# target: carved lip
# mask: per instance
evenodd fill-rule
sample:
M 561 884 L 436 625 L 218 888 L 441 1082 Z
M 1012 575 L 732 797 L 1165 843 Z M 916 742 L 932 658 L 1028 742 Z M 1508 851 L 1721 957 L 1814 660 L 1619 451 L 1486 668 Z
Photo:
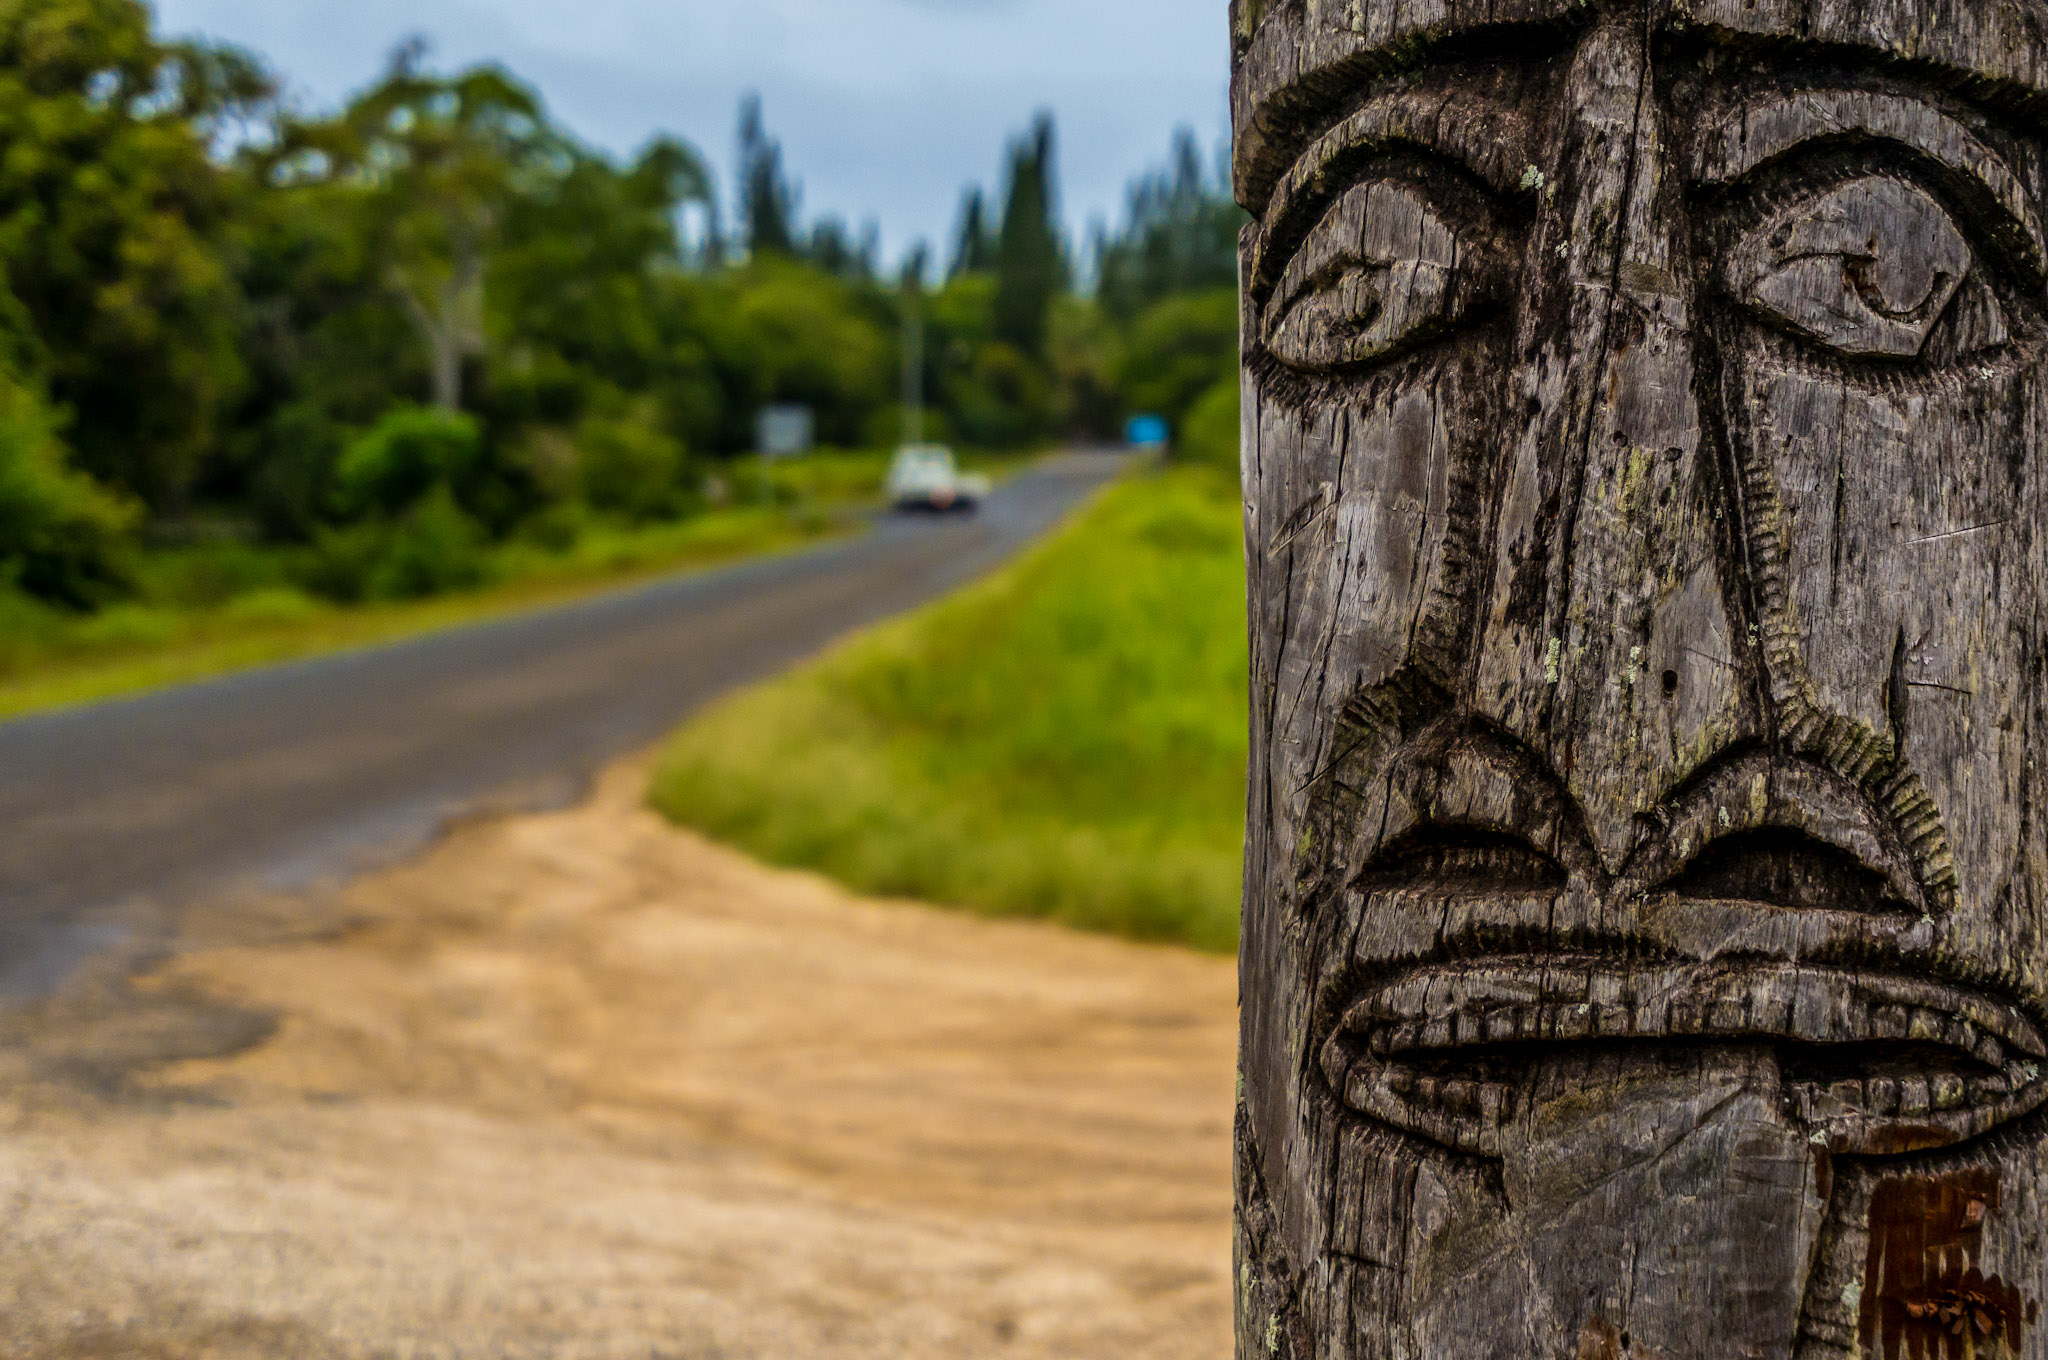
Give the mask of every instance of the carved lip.
M 1378 985 L 1348 1005 L 1321 1051 L 1323 1073 L 1351 1110 L 1464 1153 L 1502 1156 L 1518 1124 L 1543 1100 L 1591 1091 L 1644 1057 L 1668 1061 L 1685 1048 L 1753 1044 L 1776 1052 L 1787 1112 L 1811 1130 L 1815 1143 L 1841 1155 L 1885 1155 L 1940 1148 L 1973 1138 L 2037 1107 L 2048 1094 L 2041 1067 L 2048 1048 L 2037 1025 L 2012 1004 L 1948 983 L 1810 964 L 1657 963 L 1588 955 L 1502 957 L 1420 967 Z

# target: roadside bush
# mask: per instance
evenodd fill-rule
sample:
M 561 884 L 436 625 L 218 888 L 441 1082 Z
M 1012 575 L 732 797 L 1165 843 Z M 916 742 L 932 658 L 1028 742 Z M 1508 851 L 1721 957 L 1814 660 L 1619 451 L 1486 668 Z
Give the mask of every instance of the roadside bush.
M 460 507 L 446 486 L 430 489 L 413 508 L 394 520 L 376 519 L 320 531 L 303 568 L 301 586 L 313 594 L 342 603 L 416 598 L 479 585 L 487 578 L 486 536 L 481 526 Z
M 1223 376 L 1236 371 L 1238 351 L 1238 301 L 1234 288 L 1207 292 L 1171 297 L 1148 308 L 1131 326 L 1120 374 L 1122 395 L 1129 414 L 1154 413 L 1165 417 L 1177 430 L 1197 401 Z
M 456 504 L 452 493 L 445 485 L 431 489 L 419 503 L 395 524 L 367 579 L 367 593 L 374 599 L 417 598 L 480 585 L 487 575 L 483 553 L 486 537 L 481 527 Z
M 132 582 L 130 534 L 137 521 L 137 509 L 68 465 L 66 450 L 56 434 L 55 418 L 39 395 L 9 375 L 0 374 L 0 585 L 9 585 L 32 597 L 76 609 L 92 608 L 124 592 Z
M 335 467 L 336 506 L 346 515 L 397 514 L 416 504 L 438 487 L 457 492 L 476 479 L 483 457 L 480 425 L 469 415 L 421 407 L 403 406 L 392 409 L 368 431 L 347 445 Z
M 671 436 L 638 421 L 592 417 L 580 423 L 576 436 L 578 477 L 582 498 L 592 508 L 640 521 L 655 519 L 673 508 L 681 482 L 685 458 L 683 446 Z
M 1238 377 L 1234 374 L 1210 388 L 1195 404 L 1184 419 L 1174 442 L 1176 456 L 1186 463 L 1213 467 L 1234 473 L 1239 466 L 1241 434 L 1241 386 Z

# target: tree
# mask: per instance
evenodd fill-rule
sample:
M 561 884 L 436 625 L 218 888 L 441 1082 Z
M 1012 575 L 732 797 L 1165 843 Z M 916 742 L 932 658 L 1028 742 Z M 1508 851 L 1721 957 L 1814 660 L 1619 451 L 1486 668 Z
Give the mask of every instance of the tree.
M 218 440 L 221 423 L 246 377 L 238 346 L 241 312 L 231 262 L 238 186 L 209 155 L 214 143 L 267 106 L 273 87 L 254 60 L 234 50 L 160 41 L 150 33 L 148 9 L 133 0 L 22 0 L 0 9 L 0 268 L 26 313 L 36 379 L 71 417 L 67 433 L 85 470 L 163 510 L 182 506 Z
M 1096 242 L 1097 294 L 1114 317 L 1127 321 L 1149 305 L 1180 293 L 1233 288 L 1236 282 L 1237 246 L 1245 215 L 1230 197 L 1227 170 L 1211 181 L 1192 131 L 1184 128 L 1176 133 L 1169 166 L 1141 177 L 1129 187 L 1126 225 L 1115 235 Z
M 2005 167 L 2039 156 L 2048 41 L 2023 6 L 1921 3 L 1530 6 L 1558 28 L 1501 28 L 1498 6 L 1258 5 L 1237 5 L 1236 179 L 1257 222 L 1242 255 L 1253 714 L 1237 1149 L 1239 1357 L 1684 1359 L 2040 1356 L 2048 1043 L 2048 708 L 2039 659 L 2048 651 L 2048 365 L 2034 343 L 2044 266 L 2036 209 Z
M 424 72 L 418 43 L 398 50 L 383 81 L 351 103 L 336 124 L 287 128 L 275 165 L 312 154 L 326 173 L 339 175 L 366 194 L 367 222 L 387 286 L 404 307 L 428 353 L 433 404 L 446 412 L 462 409 L 464 364 L 485 354 L 486 275 L 510 206 L 519 194 L 560 171 L 569 151 L 550 127 L 533 92 L 499 68 L 484 65 L 447 78 Z
M 1067 270 L 1062 235 L 1055 221 L 1056 197 L 1054 186 L 1054 129 L 1050 115 L 1040 115 L 1029 133 L 1011 145 L 1004 215 L 995 257 L 997 285 L 995 321 L 998 337 L 1030 357 L 1043 351 L 1047 319 L 1053 301 L 1067 286 Z
M 798 193 L 783 171 L 780 145 L 766 134 L 759 95 L 748 95 L 742 103 L 739 139 L 740 200 L 748 250 L 755 255 L 791 255 L 796 253 Z
M 964 275 L 988 272 L 995 267 L 996 245 L 988 223 L 988 211 L 983 190 L 976 186 L 968 189 L 964 195 L 954 254 L 948 276 L 955 279 Z

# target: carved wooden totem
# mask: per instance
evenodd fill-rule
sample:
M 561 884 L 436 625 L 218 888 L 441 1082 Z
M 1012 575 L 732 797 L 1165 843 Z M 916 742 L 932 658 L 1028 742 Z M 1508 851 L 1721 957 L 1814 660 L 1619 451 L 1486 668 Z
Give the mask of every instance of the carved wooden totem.
M 2035 1315 L 2048 1273 L 2048 343 L 2048 3 L 2021 0 L 1239 0 L 1234 15 L 1238 193 L 1255 218 L 1244 237 L 1245 475 L 1255 666 L 1239 1151 L 1239 1355 L 1307 1360 L 1929 1360 L 2048 1355 Z

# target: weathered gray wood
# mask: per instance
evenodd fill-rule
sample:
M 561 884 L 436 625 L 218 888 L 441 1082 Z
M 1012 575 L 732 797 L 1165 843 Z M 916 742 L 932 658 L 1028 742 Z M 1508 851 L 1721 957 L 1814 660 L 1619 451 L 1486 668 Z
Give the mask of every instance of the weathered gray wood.
M 2048 8 L 2037 0 L 1236 0 L 1232 15 L 1238 193 L 1255 220 L 1244 235 L 1244 473 L 1254 677 L 1238 1151 L 1240 1360 L 1807 1360 L 2048 1356 L 2037 1304 L 2048 1292 L 2048 509 Z

